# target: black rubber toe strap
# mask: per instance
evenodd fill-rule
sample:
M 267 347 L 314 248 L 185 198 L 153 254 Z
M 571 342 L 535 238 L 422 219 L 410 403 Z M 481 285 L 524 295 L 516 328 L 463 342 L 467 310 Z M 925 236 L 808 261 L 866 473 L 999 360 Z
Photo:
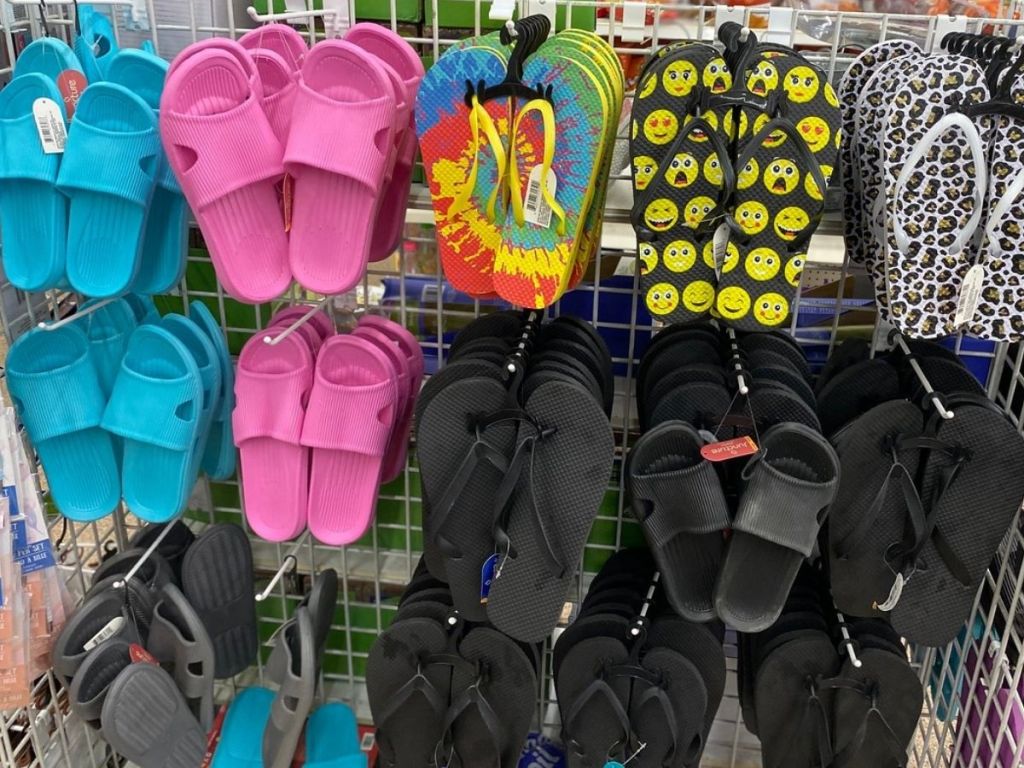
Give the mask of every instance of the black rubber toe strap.
M 608 684 L 604 675 L 595 680 L 577 696 L 563 719 L 563 738 L 566 744 L 574 750 L 577 755 L 582 756 L 587 755 L 573 735 L 574 727 L 580 716 L 585 714 L 585 708 L 597 698 L 603 699 L 610 707 L 620 728 L 621 738 L 616 740 L 617 744 L 629 744 L 632 736 L 632 730 L 628 713 L 616 694 Z M 611 755 L 604 755 L 601 759 L 608 759 Z

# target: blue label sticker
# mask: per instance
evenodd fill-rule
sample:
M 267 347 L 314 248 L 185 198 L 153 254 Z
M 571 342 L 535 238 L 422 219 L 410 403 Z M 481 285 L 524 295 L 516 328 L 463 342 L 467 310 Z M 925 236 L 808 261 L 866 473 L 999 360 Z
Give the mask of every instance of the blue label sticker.
M 494 579 L 496 566 L 498 559 L 498 554 L 494 553 L 484 562 L 481 573 L 481 603 L 486 603 Z
M 16 517 L 20 514 L 16 487 L 12 486 L 3 486 L 2 491 L 2 495 L 8 499 L 9 506 L 8 511 L 11 518 Z
M 566 762 L 564 753 L 560 745 L 540 733 L 533 732 L 528 737 L 517 768 L 565 768 Z
M 29 574 L 56 565 L 51 543 L 47 538 L 30 544 L 27 539 L 26 523 L 24 519 L 12 520 L 11 525 L 15 560 L 21 565 L 23 574 Z
M 624 764 L 617 761 L 610 761 L 605 763 L 604 768 L 624 768 Z

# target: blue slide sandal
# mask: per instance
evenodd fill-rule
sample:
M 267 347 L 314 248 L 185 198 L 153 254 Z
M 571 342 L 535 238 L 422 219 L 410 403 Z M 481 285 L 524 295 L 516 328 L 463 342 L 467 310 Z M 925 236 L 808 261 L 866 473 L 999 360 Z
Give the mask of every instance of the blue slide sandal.
M 62 39 L 46 36 L 31 42 L 16 59 L 13 72 L 14 79 L 29 73 L 43 74 L 57 85 L 67 78 L 66 73 L 78 73 L 80 90 L 77 95 L 81 95 L 85 88 L 84 68 L 72 49 Z
M 138 271 L 147 213 L 160 167 L 162 151 L 155 113 L 141 98 L 122 86 L 103 82 L 90 86 L 80 100 L 70 130 L 58 178 L 58 188 L 70 198 L 66 266 L 68 280 L 74 289 L 88 296 L 104 297 L 122 294 L 129 289 Z
M 250 687 L 240 692 L 231 704 L 224 719 L 220 740 L 213 759 L 211 768 L 264 768 L 262 753 L 263 734 L 270 717 L 272 704 L 276 694 L 269 689 L 260 687 Z
M 137 324 L 134 314 L 127 302 L 117 299 L 91 312 L 79 325 L 84 331 L 90 343 L 90 352 L 105 400 L 109 398 L 130 338 Z M 82 305 L 81 310 L 88 309 L 103 300 L 92 299 Z
M 42 74 L 31 73 L 12 80 L 0 93 L 0 229 L 4 235 L 2 252 L 4 272 L 13 285 L 25 291 L 41 291 L 56 287 L 64 274 L 67 219 L 67 200 L 56 187 L 61 154 L 56 151 L 47 154 L 33 114 L 33 105 L 39 98 L 53 101 L 52 118 L 64 123 L 50 127 L 50 149 L 61 145 L 56 132 L 66 132 L 66 119 L 62 98 L 55 84 Z
M 160 320 L 160 315 L 151 296 L 128 293 L 122 297 L 128 304 L 134 313 L 137 325 L 150 324 L 158 324 Z
M 173 519 L 185 509 L 192 487 L 188 476 L 202 419 L 202 384 L 199 369 L 188 348 L 164 328 L 154 325 L 143 325 L 136 329 L 131 338 L 101 423 L 106 430 L 125 439 L 122 471 L 122 495 L 130 510 L 146 522 L 161 523 Z
M 310 716 L 306 729 L 306 768 L 367 768 L 367 756 L 361 751 L 356 718 L 351 709 L 342 703 L 332 702 L 322 706 Z
M 179 185 L 163 153 L 161 153 L 161 162 L 157 177 L 144 239 L 140 269 L 132 286 L 134 292 L 142 294 L 156 294 L 166 292 L 178 284 L 183 276 L 186 264 L 188 207 Z M 124 49 L 110 63 L 107 80 L 123 86 L 140 96 L 157 114 L 169 63 L 154 54 L 142 50 Z
M 7 384 L 16 409 L 39 455 L 56 507 L 69 519 L 85 523 L 99 519 L 117 508 L 121 495 L 121 484 L 111 438 L 100 426 L 106 401 L 91 357 L 88 339 L 80 329 L 70 325 L 51 330 L 34 329 L 21 336 L 10 349 L 6 363 Z
M 211 424 L 218 404 L 222 383 L 222 371 L 220 359 L 212 342 L 204 331 L 188 318 L 179 314 L 172 313 L 164 316 L 160 322 L 160 326 L 171 333 L 186 346 L 196 363 L 201 379 L 203 394 L 199 428 L 188 473 L 190 487 L 195 484 L 199 472 L 201 460 L 204 454 Z
M 111 61 L 118 54 L 118 46 L 113 28 L 108 18 L 90 5 L 76 5 L 79 33 L 74 43 L 74 49 L 90 83 L 93 83 L 108 79 L 108 74 Z
M 218 323 L 206 305 L 197 299 L 190 304 L 190 317 L 209 337 L 215 349 L 221 368 L 221 391 L 215 408 L 204 455 L 202 461 L 202 468 L 212 480 L 227 480 L 235 473 L 237 454 L 233 439 L 232 418 L 235 403 L 234 386 L 234 366 L 224 336 Z

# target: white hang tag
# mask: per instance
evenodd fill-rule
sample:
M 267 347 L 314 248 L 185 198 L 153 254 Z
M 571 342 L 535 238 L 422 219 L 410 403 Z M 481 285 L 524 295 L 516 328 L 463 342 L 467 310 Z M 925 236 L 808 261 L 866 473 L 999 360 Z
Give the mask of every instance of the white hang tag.
M 958 329 L 962 328 L 972 321 L 977 310 L 985 280 L 985 270 L 983 264 L 975 264 L 968 271 L 963 280 L 958 304 L 954 320 L 954 326 Z
M 119 633 L 127 621 L 123 616 L 117 616 L 112 619 L 89 640 L 85 643 L 83 647 L 85 651 L 89 651 L 98 646 L 107 640 Z
M 715 266 L 716 277 L 721 278 L 722 271 L 727 255 L 727 248 L 729 243 L 730 231 L 728 224 L 723 221 L 716 230 L 713 239 L 713 254 Z
M 892 611 L 899 602 L 905 582 L 904 576 L 900 572 L 896 577 L 887 599 L 883 603 L 879 604 L 876 602 L 873 606 L 874 609 L 885 612 Z
M 54 100 L 47 98 L 36 98 L 33 103 L 33 115 L 44 154 L 60 154 L 64 152 L 67 138 L 67 132 L 59 106 Z
M 550 226 L 552 210 L 542 193 L 541 182 L 542 167 L 538 165 L 533 168 L 529 176 L 524 205 L 524 217 L 527 222 L 546 229 Z M 554 171 L 549 169 L 546 178 L 546 186 L 550 197 L 554 199 L 557 187 L 557 179 Z

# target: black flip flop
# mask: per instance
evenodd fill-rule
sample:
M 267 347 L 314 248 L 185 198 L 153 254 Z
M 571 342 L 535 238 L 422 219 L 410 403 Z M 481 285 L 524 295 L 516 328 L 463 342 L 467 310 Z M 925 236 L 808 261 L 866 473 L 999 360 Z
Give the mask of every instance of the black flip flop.
M 857 417 L 878 405 L 899 398 L 900 388 L 898 373 L 886 359 L 874 358 L 855 363 L 837 373 L 819 390 L 817 398 L 817 411 L 824 434 L 830 436 Z
M 702 676 L 696 666 L 684 656 L 669 648 L 657 646 L 647 651 L 642 660 L 643 669 L 652 676 L 648 679 L 634 680 L 629 710 L 630 718 L 638 742 L 646 745 L 641 753 L 644 757 L 640 765 L 691 765 L 699 763 L 704 746 L 703 733 L 708 700 Z

